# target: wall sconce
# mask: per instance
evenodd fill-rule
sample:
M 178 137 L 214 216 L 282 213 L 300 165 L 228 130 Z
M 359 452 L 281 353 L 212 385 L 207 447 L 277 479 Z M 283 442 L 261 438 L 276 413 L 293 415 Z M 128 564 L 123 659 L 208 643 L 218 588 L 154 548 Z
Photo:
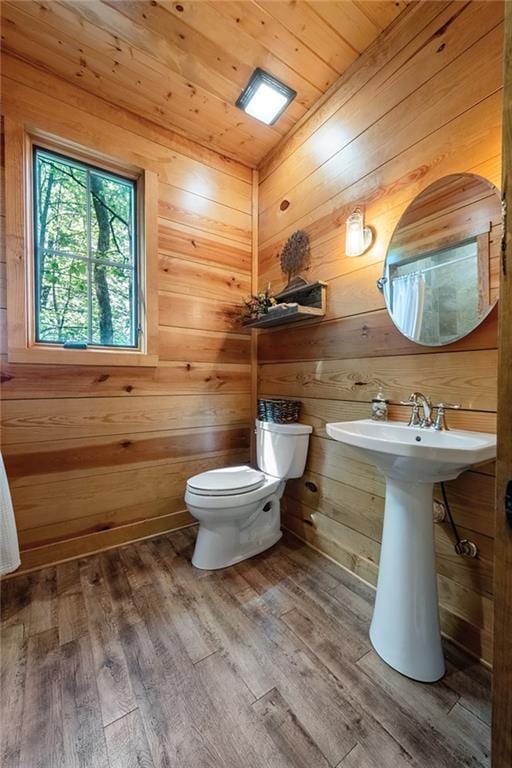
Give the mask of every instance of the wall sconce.
M 352 257 L 360 256 L 370 248 L 373 242 L 373 232 L 371 228 L 364 225 L 364 213 L 360 208 L 356 208 L 354 212 L 350 215 L 346 221 L 346 241 L 345 256 Z

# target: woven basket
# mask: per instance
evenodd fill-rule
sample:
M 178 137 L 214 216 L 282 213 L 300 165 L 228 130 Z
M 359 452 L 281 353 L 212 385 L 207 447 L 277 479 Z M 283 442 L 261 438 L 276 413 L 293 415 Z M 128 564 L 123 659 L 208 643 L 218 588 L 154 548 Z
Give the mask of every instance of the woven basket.
M 260 421 L 272 422 L 281 424 L 298 422 L 299 416 L 301 401 L 276 399 L 258 399 L 258 417 Z

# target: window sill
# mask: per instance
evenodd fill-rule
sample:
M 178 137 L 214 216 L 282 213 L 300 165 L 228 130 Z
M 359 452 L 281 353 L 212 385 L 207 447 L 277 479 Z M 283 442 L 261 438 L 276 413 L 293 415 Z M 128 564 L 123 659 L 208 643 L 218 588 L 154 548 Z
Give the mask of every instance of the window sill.
M 96 366 L 153 367 L 158 366 L 158 355 L 145 353 L 140 351 L 85 349 L 87 350 L 66 349 L 59 347 L 47 347 L 43 345 L 34 345 L 34 346 L 21 349 L 8 349 L 8 362 L 13 363 L 78 365 L 89 366 Z

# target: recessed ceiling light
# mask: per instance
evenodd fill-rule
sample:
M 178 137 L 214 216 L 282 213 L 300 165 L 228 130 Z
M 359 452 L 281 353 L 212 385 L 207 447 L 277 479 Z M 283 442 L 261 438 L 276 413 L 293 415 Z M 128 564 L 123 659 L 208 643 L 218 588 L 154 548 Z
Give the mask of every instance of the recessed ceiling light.
M 248 84 L 236 102 L 236 106 L 240 108 L 253 117 L 268 125 L 273 125 L 297 94 L 294 90 L 259 68 L 256 68 Z

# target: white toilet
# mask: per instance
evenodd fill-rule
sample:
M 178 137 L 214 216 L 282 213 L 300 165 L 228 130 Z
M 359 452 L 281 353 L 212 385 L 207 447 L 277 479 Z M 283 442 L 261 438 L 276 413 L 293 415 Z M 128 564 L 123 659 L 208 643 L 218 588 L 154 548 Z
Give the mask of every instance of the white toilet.
M 213 470 L 196 475 L 188 480 L 185 501 L 192 516 L 199 521 L 199 529 L 192 562 L 195 567 L 209 570 L 227 567 L 257 554 L 272 546 L 281 538 L 280 521 L 280 502 L 287 479 L 301 477 L 304 471 L 311 427 L 296 423 L 284 424 L 256 421 L 257 470 L 246 465 Z

